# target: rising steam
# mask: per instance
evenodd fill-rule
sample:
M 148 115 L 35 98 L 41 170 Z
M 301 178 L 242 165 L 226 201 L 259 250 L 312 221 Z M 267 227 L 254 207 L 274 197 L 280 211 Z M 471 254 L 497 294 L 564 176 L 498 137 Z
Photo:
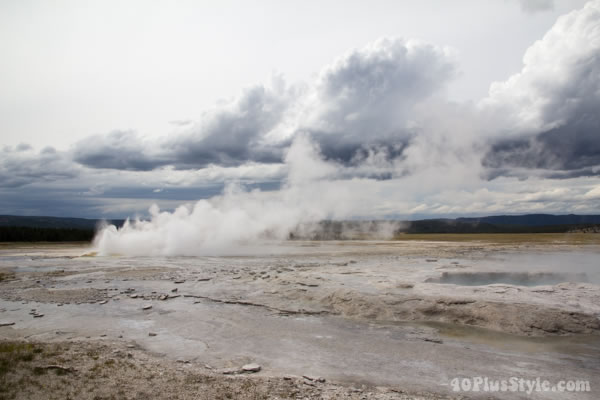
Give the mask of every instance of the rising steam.
M 245 191 L 238 185 L 229 184 L 221 196 L 201 200 L 192 205 L 182 205 L 172 212 L 161 212 L 157 204 L 149 208 L 151 219 L 128 221 L 120 228 L 110 225 L 103 227 L 97 234 L 94 242 L 99 254 L 150 255 L 218 255 L 246 253 L 262 243 L 272 240 L 282 240 L 288 238 L 291 232 L 299 226 L 308 226 L 318 221 L 329 218 L 344 218 L 353 212 L 352 193 L 342 189 L 330 190 L 330 178 L 336 174 L 337 164 L 322 161 L 319 150 L 307 137 L 300 136 L 294 142 L 286 155 L 287 177 L 281 190 L 275 192 Z

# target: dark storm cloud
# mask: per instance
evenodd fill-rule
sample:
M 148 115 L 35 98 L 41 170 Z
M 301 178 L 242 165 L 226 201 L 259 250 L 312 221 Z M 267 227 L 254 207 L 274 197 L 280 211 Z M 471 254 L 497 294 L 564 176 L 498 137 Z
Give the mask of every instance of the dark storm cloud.
M 417 144 L 446 146 L 448 152 L 455 151 L 452 143 L 464 143 L 460 136 L 468 137 L 466 132 L 459 130 L 441 135 L 430 130 L 444 130 L 442 121 L 426 128 L 419 126 L 419 118 L 415 113 L 415 107 L 428 101 L 456 74 L 456 66 L 447 49 L 427 44 L 399 39 L 382 39 L 339 58 L 322 70 L 314 84 L 303 87 L 286 87 L 282 79 L 276 77 L 270 85 L 258 85 L 245 90 L 239 97 L 204 113 L 198 122 L 178 124 L 179 130 L 161 139 L 145 139 L 133 132 L 116 131 L 105 135 L 96 135 L 76 144 L 71 153 L 73 160 L 88 167 L 132 171 L 150 171 L 168 165 L 180 170 L 204 168 L 209 165 L 234 167 L 249 163 L 281 163 L 289 146 L 298 134 L 308 135 L 319 147 L 324 158 L 349 168 L 340 175 L 356 174 L 362 177 L 388 177 L 403 175 L 396 162 L 404 160 L 406 150 Z M 493 127 L 488 150 L 483 152 L 482 165 L 487 168 L 487 177 L 526 175 L 525 169 L 547 170 L 544 176 L 555 178 L 594 174 L 599 163 L 598 118 L 596 114 L 600 106 L 600 58 L 599 43 L 600 10 L 597 2 L 560 19 L 541 41 L 536 42 L 525 54 L 523 70 L 506 81 L 493 84 L 485 103 L 486 111 L 497 114 L 498 127 Z M 354 168 L 373 158 L 378 160 L 380 168 L 361 170 Z M 507 137 L 498 139 L 498 132 L 507 132 Z M 429 112 L 436 116 L 439 111 L 433 106 Z M 440 113 L 436 118 L 449 118 Z
M 228 167 L 241 165 L 248 162 L 267 163 L 280 163 L 293 139 L 299 133 L 308 134 L 320 147 L 325 157 L 346 163 L 359 160 L 361 156 L 375 150 L 383 151 L 392 159 L 398 157 L 406 147 L 412 135 L 407 119 L 414 105 L 438 91 L 456 72 L 454 63 L 446 50 L 436 46 L 398 39 L 383 39 L 340 58 L 324 69 L 314 85 L 301 88 L 287 88 L 281 78 L 275 78 L 270 86 L 258 85 L 245 90 L 238 98 L 228 103 L 222 104 L 207 112 L 195 123 L 186 122 L 177 133 L 161 140 L 145 140 L 135 133 L 118 131 L 103 135 L 95 135 L 76 144 L 72 152 L 74 160 L 88 167 L 124 170 L 145 171 L 169 165 L 179 169 L 199 169 L 211 164 Z M 268 135 L 274 131 L 280 135 Z
M 312 138 L 318 142 L 324 155 L 328 158 L 347 163 L 374 149 L 384 149 L 389 157 L 394 158 L 402 153 L 414 133 L 408 121 L 414 106 L 435 93 L 456 74 L 456 67 L 447 50 L 432 45 L 398 39 L 382 39 L 362 49 L 351 52 L 323 70 L 316 85 L 314 101 L 307 106 L 306 121 L 301 121 L 302 130 L 310 132 Z
M 483 159 L 483 165 L 496 170 L 509 167 L 543 169 L 554 171 L 548 176 L 568 178 L 578 176 L 599 175 L 593 167 L 600 166 L 600 118 L 596 115 L 584 114 L 577 120 L 539 134 L 530 139 L 519 139 L 505 140 L 494 144 Z
M 490 176 L 513 175 L 512 168 L 549 170 L 544 176 L 553 178 L 597 175 L 600 164 L 600 56 L 600 2 L 589 2 L 583 9 L 560 18 L 552 29 L 539 41 L 528 50 L 524 57 L 525 65 L 522 71 L 504 82 L 493 85 L 488 100 L 509 119 L 517 121 L 511 128 L 506 130 L 510 137 L 496 140 L 482 159 L 483 165 L 494 170 Z
M 47 148 L 38 153 L 34 152 L 29 145 L 19 145 L 15 151 L 5 148 L 0 154 L 0 187 L 18 187 L 37 182 L 49 182 L 58 180 L 76 178 L 79 174 L 79 167 L 66 158 L 64 154 L 54 152 L 50 152 Z
M 197 168 L 212 164 L 224 166 L 236 166 L 249 161 L 266 163 L 281 162 L 282 157 L 281 148 L 270 145 L 262 140 L 262 136 L 270 131 L 280 120 L 288 105 L 288 101 L 283 87 L 273 90 L 260 85 L 246 90 L 233 104 L 205 115 L 203 120 L 191 128 L 189 132 L 174 137 L 164 143 L 164 150 L 170 159 L 172 164 L 179 168 Z
M 477 177 L 482 164 L 487 180 L 503 176 L 561 179 L 600 175 L 600 12 L 600 0 L 560 19 L 542 40 L 535 43 L 525 54 L 523 70 L 491 87 L 489 96 L 476 105 L 455 106 L 436 94 L 457 74 L 452 55 L 445 48 L 399 39 L 385 39 L 353 51 L 324 68 L 312 84 L 288 87 L 277 77 L 269 84 L 250 87 L 233 100 L 220 103 L 200 116 L 196 122 L 180 121 L 173 124 L 173 131 L 159 138 L 148 138 L 131 131 L 115 131 L 85 138 L 66 152 L 47 147 L 38 152 L 24 144 L 0 153 L 0 212 L 11 213 L 66 215 L 119 217 L 146 209 L 154 200 L 164 208 L 222 193 L 224 181 L 246 181 L 246 189 L 276 190 L 286 175 L 288 151 L 303 138 L 317 149 L 315 157 L 298 157 L 301 171 L 316 179 L 358 181 L 362 178 L 382 180 L 404 177 L 399 190 L 421 193 L 421 186 L 438 193 L 441 187 L 468 186 L 464 176 Z M 439 210 L 449 197 L 468 203 L 469 189 L 455 196 L 445 196 L 443 201 L 430 195 L 433 208 L 414 204 L 399 206 L 411 210 Z M 473 195 L 474 204 L 495 203 L 487 189 Z M 324 176 L 310 168 L 325 168 Z M 510 188 L 505 203 L 511 205 Z
M 115 131 L 106 135 L 96 135 L 79 142 L 74 146 L 73 153 L 74 160 L 88 167 L 124 170 L 147 171 L 167 165 L 171 165 L 179 169 L 197 169 L 212 164 L 224 166 L 236 166 L 250 161 L 266 163 L 282 161 L 282 146 L 268 144 L 261 140 L 261 136 L 270 131 L 279 121 L 288 104 L 286 90 L 282 83 L 277 82 L 275 89 L 258 86 L 245 90 L 241 96 L 231 103 L 206 113 L 198 124 L 186 123 L 184 131 L 164 139 L 152 140 L 145 140 L 134 132 Z
M 392 137 L 385 140 L 371 140 L 364 143 L 357 143 L 353 141 L 343 142 L 337 141 L 335 136 L 327 135 L 316 136 L 315 142 L 319 144 L 321 153 L 324 159 L 331 160 L 346 166 L 355 166 L 363 163 L 371 154 L 376 153 L 381 156 L 384 161 L 390 162 L 397 159 L 402 158 L 404 151 L 410 144 L 409 132 L 404 132 L 398 137 L 394 138 Z
M 162 157 L 157 151 L 154 143 L 146 141 L 134 132 L 128 131 L 115 131 L 104 135 L 99 134 L 89 137 L 75 144 L 72 152 L 73 160 L 88 167 L 125 170 L 146 171 L 168 164 L 169 160 Z

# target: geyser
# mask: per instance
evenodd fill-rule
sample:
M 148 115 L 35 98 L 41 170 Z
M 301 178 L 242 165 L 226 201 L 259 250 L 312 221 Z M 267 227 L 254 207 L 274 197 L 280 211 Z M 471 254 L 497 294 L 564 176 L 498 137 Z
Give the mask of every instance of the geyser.
M 298 227 L 316 226 L 315 222 L 330 218 L 343 218 L 356 211 L 358 195 L 331 179 L 336 175 L 337 165 L 321 159 L 319 148 L 306 137 L 301 136 L 295 139 L 286 156 L 287 177 L 281 190 L 273 192 L 243 191 L 239 185 L 229 184 L 222 195 L 181 206 L 172 212 L 161 212 L 156 204 L 150 208 L 150 220 L 127 221 L 120 229 L 111 224 L 100 229 L 94 242 L 99 254 L 150 255 L 219 255 L 252 253 L 256 247 L 270 241 L 287 239 L 292 231 Z

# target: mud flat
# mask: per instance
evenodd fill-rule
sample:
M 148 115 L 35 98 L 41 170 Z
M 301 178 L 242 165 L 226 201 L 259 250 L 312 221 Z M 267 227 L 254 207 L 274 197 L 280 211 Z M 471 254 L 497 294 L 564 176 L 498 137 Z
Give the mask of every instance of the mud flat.
M 2 390 L 19 398 L 47 398 L 48 389 L 56 398 L 333 398 L 516 398 L 597 399 L 600 385 L 600 246 L 593 242 L 572 243 L 559 240 L 507 241 L 397 241 L 291 242 L 266 244 L 247 255 L 223 257 L 155 257 L 95 256 L 89 248 L 65 245 L 0 246 L 0 333 L 3 349 Z M 545 379 L 552 383 L 574 379 L 588 381 L 592 391 L 559 393 L 541 392 L 453 392 L 451 382 L 456 377 Z

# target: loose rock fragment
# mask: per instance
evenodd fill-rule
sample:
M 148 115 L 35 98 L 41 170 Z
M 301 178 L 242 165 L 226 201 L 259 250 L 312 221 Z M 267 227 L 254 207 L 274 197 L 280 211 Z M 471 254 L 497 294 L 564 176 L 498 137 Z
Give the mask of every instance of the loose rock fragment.
M 51 369 L 60 370 L 68 373 L 72 373 L 76 371 L 74 368 L 70 367 L 66 367 L 59 365 L 54 365 L 56 364 L 52 365 L 49 365 L 41 367 L 41 368 L 46 369 Z
M 321 377 L 317 377 L 308 375 L 303 375 L 302 377 L 307 380 L 311 381 L 312 382 L 324 383 L 326 381 L 325 379 Z
M 261 370 L 261 366 L 255 363 L 250 363 L 252 364 L 247 364 L 243 366 L 242 367 L 242 371 L 247 372 L 249 372 L 253 373 L 258 372 Z
M 225 375 L 229 375 L 236 374 L 240 373 L 240 372 L 239 368 L 225 368 L 227 369 L 222 369 L 220 372 Z
M 439 339 L 424 337 L 425 338 L 420 338 L 424 341 L 439 344 L 443 344 L 443 340 Z
M 410 283 L 398 283 L 397 286 L 398 288 L 405 289 L 410 289 L 414 287 L 414 284 Z

